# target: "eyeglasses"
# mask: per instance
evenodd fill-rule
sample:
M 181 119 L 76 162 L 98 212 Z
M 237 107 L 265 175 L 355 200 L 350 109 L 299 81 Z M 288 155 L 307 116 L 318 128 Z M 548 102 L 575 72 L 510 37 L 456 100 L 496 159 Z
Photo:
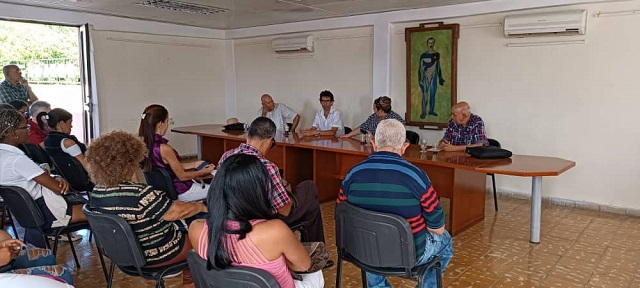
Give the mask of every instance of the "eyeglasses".
M 15 128 L 17 129 L 15 130 L 26 129 L 27 131 L 31 131 L 31 126 L 30 124 L 26 124 L 26 126 L 22 127 Z

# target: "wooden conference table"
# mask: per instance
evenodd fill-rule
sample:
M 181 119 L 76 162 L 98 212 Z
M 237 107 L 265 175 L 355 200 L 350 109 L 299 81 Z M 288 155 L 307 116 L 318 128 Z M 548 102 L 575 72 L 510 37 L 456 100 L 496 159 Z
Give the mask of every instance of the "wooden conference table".
M 426 171 L 440 197 L 450 199 L 449 223 L 448 230 L 454 236 L 484 219 L 486 180 L 486 173 L 528 177 L 532 177 L 531 216 L 530 242 L 539 243 L 540 239 L 541 197 L 542 176 L 556 176 L 575 166 L 575 162 L 553 157 L 515 155 L 507 159 L 477 159 L 460 152 L 421 153 L 418 145 L 410 145 L 403 157 L 418 167 Z M 332 201 L 336 199 L 341 182 L 351 167 L 365 159 L 372 151 L 370 145 L 361 145 L 359 141 L 354 139 L 342 139 L 334 137 L 302 137 L 295 133 L 285 137 L 280 131 L 275 138 L 277 145 L 265 156 L 283 170 L 283 177 L 294 185 L 302 181 L 312 179 L 318 187 L 318 198 L 320 202 Z M 173 132 L 198 136 L 198 157 L 216 164 L 225 151 L 237 147 L 246 140 L 244 131 L 222 131 L 222 125 L 209 124 L 174 128 Z

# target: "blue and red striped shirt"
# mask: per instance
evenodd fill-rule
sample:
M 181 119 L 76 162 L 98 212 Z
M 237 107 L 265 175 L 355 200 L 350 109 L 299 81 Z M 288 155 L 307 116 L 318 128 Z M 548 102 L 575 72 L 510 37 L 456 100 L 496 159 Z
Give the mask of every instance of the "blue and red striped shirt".
M 427 227 L 434 229 L 442 227 L 445 221 L 444 213 L 439 203 L 437 194 L 425 172 L 407 161 L 394 152 L 375 152 L 362 162 L 351 168 L 342 183 L 338 196 L 337 203 L 345 201 L 362 208 L 375 211 L 394 214 L 404 217 L 412 227 L 417 255 L 422 255 L 425 247 Z

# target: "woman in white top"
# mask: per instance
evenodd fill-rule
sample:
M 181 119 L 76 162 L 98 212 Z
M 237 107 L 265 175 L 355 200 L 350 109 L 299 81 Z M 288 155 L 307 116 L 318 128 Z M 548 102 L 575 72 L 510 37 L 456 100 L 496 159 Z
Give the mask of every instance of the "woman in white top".
M 0 109 L 0 185 L 20 187 L 30 194 L 40 209 L 46 221 L 44 228 L 65 226 L 71 223 L 86 221 L 86 217 L 82 212 L 82 205 L 68 205 L 62 196 L 68 191 L 69 185 L 67 181 L 61 178 L 53 178 L 28 157 L 16 146 L 28 142 L 30 128 L 24 116 L 16 110 L 8 109 Z

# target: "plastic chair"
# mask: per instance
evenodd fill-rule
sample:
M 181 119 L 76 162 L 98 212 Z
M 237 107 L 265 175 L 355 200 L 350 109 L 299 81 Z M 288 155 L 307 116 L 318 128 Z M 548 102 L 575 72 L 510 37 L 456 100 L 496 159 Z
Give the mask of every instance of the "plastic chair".
M 411 226 L 405 219 L 397 215 L 372 211 L 360 208 L 345 202 L 336 205 L 335 214 L 336 247 L 338 252 L 338 262 L 336 278 L 336 288 L 341 288 L 342 259 L 348 261 L 360 268 L 363 288 L 367 288 L 366 271 L 382 275 L 393 276 L 400 276 L 418 281 L 418 287 L 423 287 L 425 274 L 430 269 L 436 269 L 437 281 L 437 287 L 442 288 L 442 270 L 439 257 L 435 257 L 429 262 L 417 267 L 415 263 L 417 258 Z
M 57 255 L 57 249 L 60 235 L 65 235 L 71 239 L 70 233 L 84 229 L 91 229 L 88 222 L 73 223 L 63 227 L 58 227 L 46 229 L 41 227 L 46 223 L 39 208 L 35 202 L 25 190 L 19 187 L 9 186 L 0 186 L 0 195 L 8 206 L 12 214 L 23 228 L 38 230 L 44 236 L 47 248 L 52 248 L 53 255 Z M 73 243 L 68 241 L 70 247 L 77 267 L 80 268 L 80 266 Z M 53 247 L 50 246 L 46 236 L 52 236 L 55 238 Z
M 407 130 L 406 131 L 406 139 L 412 144 L 419 144 L 419 138 L 420 140 L 419 134 L 413 131 Z
M 87 172 L 79 161 L 75 157 L 67 156 L 51 156 L 52 160 L 57 172 L 64 178 L 69 182 L 69 184 L 74 191 L 82 191 L 89 192 L 93 190 L 94 185 L 91 181 Z
M 155 190 L 164 191 L 171 200 L 178 200 L 178 195 L 170 173 L 168 170 L 160 167 L 153 167 L 151 171 L 145 172 L 144 173 L 146 180 L 149 185 L 153 186 Z
M 9 224 L 12 228 L 17 239 L 20 239 L 12 217 L 8 209 L 7 205 L 1 197 L 0 199 L 0 230 L 4 230 L 5 220 L 7 219 L 9 220 Z
M 49 165 L 53 170 L 54 166 L 50 157 L 48 153 L 40 147 L 33 144 L 28 143 L 19 145 L 18 146 L 30 159 L 39 164 L 43 164 L 45 163 Z
M 493 191 L 494 199 L 494 203 L 495 211 L 498 211 L 497 195 L 497 191 L 496 186 L 495 177 L 494 173 L 487 173 L 487 175 L 491 176 L 492 180 Z M 494 139 L 488 139 L 489 145 L 490 146 L 494 146 L 498 148 L 501 148 L 501 146 L 500 142 Z
M 344 126 L 344 134 L 347 134 L 353 131 L 352 130 L 350 127 L 346 126 Z
M 279 288 L 280 286 L 272 275 L 265 271 L 260 269 L 247 267 L 232 267 L 222 270 L 207 270 L 207 261 L 203 259 L 192 249 L 188 254 L 187 259 L 189 267 L 192 272 L 194 283 L 197 288 L 213 288 L 217 287 L 224 288 Z
M 133 276 L 139 276 L 151 280 L 155 280 L 157 288 L 165 287 L 163 277 L 183 270 L 188 266 L 186 261 L 159 267 L 151 268 L 145 268 L 146 262 L 143 251 L 136 237 L 129 224 L 124 219 L 117 215 L 104 214 L 89 210 L 86 204 L 83 210 L 95 235 L 99 253 L 103 267 L 103 271 L 106 271 L 102 255 L 107 256 L 111 261 L 110 269 L 105 275 L 107 278 L 107 287 L 111 288 L 115 265 L 117 265 L 123 273 Z

